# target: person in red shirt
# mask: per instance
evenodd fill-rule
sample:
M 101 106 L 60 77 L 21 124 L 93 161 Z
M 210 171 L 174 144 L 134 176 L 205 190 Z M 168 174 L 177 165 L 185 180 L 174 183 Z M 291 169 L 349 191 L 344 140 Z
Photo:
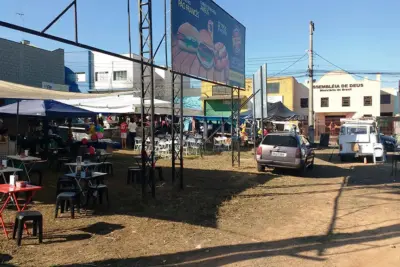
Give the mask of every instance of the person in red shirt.
M 128 125 L 125 120 L 120 124 L 121 141 L 121 147 L 122 149 L 126 149 L 127 130 L 128 126 Z

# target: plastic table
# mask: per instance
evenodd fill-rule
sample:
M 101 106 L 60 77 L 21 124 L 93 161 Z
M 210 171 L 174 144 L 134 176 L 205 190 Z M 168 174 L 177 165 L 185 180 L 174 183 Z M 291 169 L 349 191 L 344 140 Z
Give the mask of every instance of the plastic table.
M 24 170 L 22 169 L 11 167 L 5 167 L 7 168 L 0 169 L 0 177 L 1 175 L 4 181 L 4 184 L 7 184 L 8 183 L 5 176 L 5 173 L 10 173 L 14 175 L 18 172 L 20 172 Z
M 30 181 L 30 177 L 29 174 L 32 169 L 32 168 L 36 162 L 41 161 L 42 161 L 42 159 L 37 157 L 29 156 L 22 157 L 19 155 L 12 155 L 6 157 L 12 161 L 13 168 L 14 167 L 14 161 L 16 161 L 20 162 L 19 166 L 18 167 L 23 169 L 27 175 L 28 181 Z M 30 165 L 28 169 L 27 165 Z
M 40 186 L 27 185 L 26 187 L 20 188 L 17 187 L 9 184 L 0 184 L 0 193 L 7 195 L 8 195 L 5 201 L 1 207 L 0 210 L 0 222 L 7 240 L 8 238 L 8 234 L 2 215 L 3 212 L 12 199 L 15 204 L 18 212 L 19 211 L 24 211 L 27 206 L 30 202 L 32 198 L 37 191 L 42 189 L 42 187 Z M 17 193 L 21 193 L 23 192 L 31 192 L 31 193 L 28 199 L 25 203 L 21 209 L 20 205 L 18 204 L 18 200 L 16 196 Z

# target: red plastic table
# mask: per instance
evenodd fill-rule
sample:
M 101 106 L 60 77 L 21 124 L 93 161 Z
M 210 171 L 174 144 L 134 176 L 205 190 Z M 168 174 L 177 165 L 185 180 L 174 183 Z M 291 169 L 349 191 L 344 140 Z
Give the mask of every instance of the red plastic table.
M 39 186 L 27 185 L 26 187 L 22 188 L 18 188 L 14 186 L 7 184 L 0 184 L 0 193 L 8 195 L 5 201 L 1 207 L 0 210 L 0 222 L 3 229 L 4 233 L 8 240 L 8 233 L 3 219 L 2 214 L 5 209 L 10 201 L 11 201 L 12 199 L 16 206 L 18 211 L 24 211 L 27 206 L 36 192 L 37 191 L 42 189 L 43 188 Z M 18 205 L 18 200 L 16 196 L 17 193 L 21 193 L 23 192 L 31 192 L 31 193 L 28 199 L 22 208 L 21 209 L 19 203 Z

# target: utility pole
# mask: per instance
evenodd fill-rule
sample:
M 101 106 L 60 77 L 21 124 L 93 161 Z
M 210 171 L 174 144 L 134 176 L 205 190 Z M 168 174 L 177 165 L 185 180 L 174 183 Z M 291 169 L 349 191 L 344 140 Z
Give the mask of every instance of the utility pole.
M 313 21 L 310 21 L 309 28 L 309 67 L 308 65 L 309 79 L 309 110 L 308 120 L 309 130 L 309 137 L 311 142 L 314 143 L 314 129 L 315 125 L 314 114 L 314 107 L 313 86 L 313 34 L 314 30 L 315 30 Z

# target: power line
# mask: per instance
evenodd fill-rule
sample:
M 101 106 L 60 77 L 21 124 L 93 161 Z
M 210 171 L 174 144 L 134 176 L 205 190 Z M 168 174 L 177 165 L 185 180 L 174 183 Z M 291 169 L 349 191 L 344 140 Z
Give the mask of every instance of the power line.
M 276 73 L 269 77 L 273 77 L 278 75 L 282 73 L 290 68 L 300 61 L 305 57 L 307 56 L 307 53 L 306 53 L 298 59 L 293 63 L 281 71 L 277 73 Z

